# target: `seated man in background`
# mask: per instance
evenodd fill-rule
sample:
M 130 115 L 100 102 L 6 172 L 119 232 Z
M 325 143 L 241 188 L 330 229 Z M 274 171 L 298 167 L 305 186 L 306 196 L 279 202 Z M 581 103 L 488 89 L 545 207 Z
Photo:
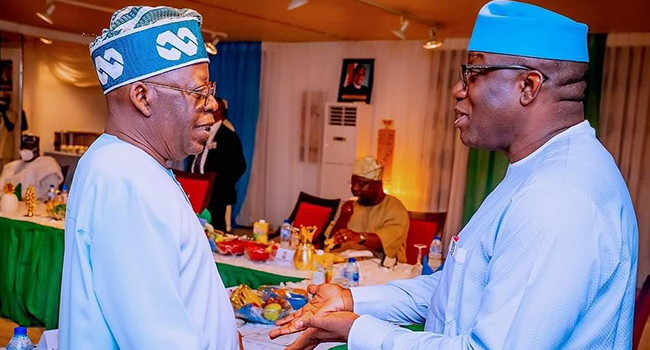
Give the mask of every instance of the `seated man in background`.
M 404 206 L 397 198 L 384 193 L 382 181 L 383 168 L 374 157 L 368 156 L 355 161 L 351 182 L 351 192 L 357 198 L 343 203 L 340 217 L 334 226 L 330 240 L 325 243 L 333 243 L 336 250 L 343 251 L 348 249 L 363 250 L 371 250 L 377 255 L 406 262 L 405 246 L 409 225 L 409 218 L 408 213 Z
M 64 179 L 60 166 L 54 158 L 47 156 L 40 156 L 39 147 L 39 137 L 30 135 L 23 135 L 21 141 L 20 154 L 21 160 L 12 161 L 4 166 L 0 178 L 0 188 L 3 188 L 6 183 L 11 183 L 16 186 L 21 183 L 21 196 L 24 196 L 28 186 L 33 185 L 38 200 L 46 200 L 50 186 L 54 186 L 57 190 Z
M 237 200 L 235 185 L 244 173 L 247 165 L 244 156 L 241 142 L 232 125 L 227 119 L 228 111 L 227 101 L 217 97 L 218 108 L 213 115 L 216 122 L 210 129 L 210 136 L 203 151 L 194 157 L 191 163 L 191 172 L 195 173 L 216 172 L 216 178 L 208 208 L 212 216 L 212 224 L 216 229 L 226 232 L 231 232 L 231 207 Z

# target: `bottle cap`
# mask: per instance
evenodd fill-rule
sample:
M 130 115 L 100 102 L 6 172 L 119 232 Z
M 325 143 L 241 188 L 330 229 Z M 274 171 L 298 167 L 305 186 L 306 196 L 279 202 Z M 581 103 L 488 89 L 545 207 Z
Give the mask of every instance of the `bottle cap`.
M 14 328 L 14 335 L 26 335 L 27 333 L 27 328 L 25 327 L 19 326 Z
M 348 259 L 348 262 L 355 262 L 356 260 L 356 259 L 352 257 Z
M 285 223 L 290 223 L 289 219 L 285 219 L 284 222 Z
M 319 250 L 316 251 L 317 255 L 323 255 L 324 253 L 324 251 L 319 249 Z
M 63 192 L 64 191 L 68 191 L 68 188 L 66 184 L 65 183 L 62 187 Z

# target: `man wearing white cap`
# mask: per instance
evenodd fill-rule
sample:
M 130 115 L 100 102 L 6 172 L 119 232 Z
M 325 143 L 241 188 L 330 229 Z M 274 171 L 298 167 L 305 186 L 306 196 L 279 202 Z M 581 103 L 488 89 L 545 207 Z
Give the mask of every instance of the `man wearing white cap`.
M 359 159 L 355 162 L 351 179 L 351 192 L 357 198 L 343 204 L 341 217 L 334 226 L 332 238 L 339 250 L 370 250 L 382 257 L 405 262 L 405 247 L 409 224 L 409 218 L 408 213 L 403 204 L 396 197 L 384 194 L 382 180 L 383 168 L 374 157 L 369 156 Z
M 288 350 L 308 348 L 322 340 L 347 341 L 351 349 L 631 349 L 638 243 L 638 229 L 630 196 L 614 160 L 596 138 L 594 130 L 584 118 L 583 103 L 588 56 L 586 37 L 588 26 L 539 7 L 513 1 L 491 1 L 479 13 L 468 48 L 468 64 L 462 66 L 462 77 L 452 91 L 456 101 L 456 124 L 466 145 L 505 152 L 511 161 L 506 177 L 488 197 L 461 232 L 452 239 L 444 268 L 432 275 L 376 286 L 345 289 L 331 285 L 321 285 L 314 300 L 288 324 L 273 332 L 273 336 L 309 328 Z M 417 333 L 397 327 L 395 323 L 425 323 L 424 332 Z
M 91 55 L 106 98 L 109 114 L 104 134 L 95 141 L 79 162 L 69 196 L 65 232 L 65 250 L 59 320 L 59 350 L 158 349 L 237 350 L 238 340 L 233 311 L 202 228 L 182 188 L 166 165 L 168 161 L 177 161 L 202 151 L 214 121 L 212 114 L 218 108 L 214 98 L 215 84 L 209 81 L 208 60 L 200 30 L 202 18 L 195 10 L 162 7 L 130 6 L 114 12 L 110 25 L 90 46 Z

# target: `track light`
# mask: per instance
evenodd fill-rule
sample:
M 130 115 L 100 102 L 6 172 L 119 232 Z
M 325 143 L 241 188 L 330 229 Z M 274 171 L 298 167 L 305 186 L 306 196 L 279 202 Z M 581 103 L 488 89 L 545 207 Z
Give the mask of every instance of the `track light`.
M 217 54 L 217 50 L 216 45 L 210 42 L 205 42 L 205 48 L 208 54 L 215 55 Z
M 432 28 L 429 32 L 429 39 L 423 46 L 423 48 L 428 50 L 433 49 L 440 48 L 443 44 L 443 42 L 439 41 L 436 40 L 436 28 Z
M 208 54 L 215 55 L 218 53 L 217 46 L 220 40 L 220 37 L 224 38 L 228 38 L 228 33 L 213 31 L 205 29 L 203 31 L 210 35 L 210 40 L 205 40 L 205 48 Z M 205 34 L 204 37 L 205 39 Z
M 293 10 L 304 5 L 308 3 L 308 0 L 291 0 L 290 4 L 287 6 L 287 10 Z
M 54 42 L 52 40 L 42 37 L 41 36 L 40 41 L 43 43 L 49 45 L 50 45 Z
M 55 6 L 53 1 L 47 1 L 46 3 L 47 7 L 45 13 L 37 12 L 36 11 L 36 15 L 44 21 L 50 24 L 50 25 L 54 25 L 53 18 L 52 20 L 52 15 L 56 7 Z
M 404 19 L 403 15 L 401 18 L 400 16 L 400 21 L 401 25 L 400 29 L 391 31 L 393 34 L 402 40 L 406 40 L 405 33 L 405 32 L 409 25 L 409 21 Z

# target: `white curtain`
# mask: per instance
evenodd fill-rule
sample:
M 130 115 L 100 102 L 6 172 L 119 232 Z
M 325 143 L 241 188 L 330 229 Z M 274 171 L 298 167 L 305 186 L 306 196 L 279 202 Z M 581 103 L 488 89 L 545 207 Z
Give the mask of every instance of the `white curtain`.
M 639 228 L 638 283 L 639 287 L 650 272 L 650 175 L 648 164 L 650 164 L 650 33 L 634 33 L 632 34 L 612 34 L 608 36 L 606 52 L 600 112 L 600 138 L 616 160 L 629 189 L 635 207 Z
M 453 126 L 453 99 L 450 92 L 452 86 L 458 79 L 459 65 L 464 58 L 467 42 L 463 40 L 447 41 L 442 50 L 432 51 L 423 50 L 421 42 L 411 41 L 334 42 L 320 43 L 263 43 L 261 90 L 261 105 L 248 194 L 238 220 L 239 224 L 248 224 L 263 218 L 278 226 L 290 213 L 301 190 L 318 196 L 319 164 L 299 161 L 302 95 L 306 91 L 322 92 L 326 102 L 336 102 L 343 58 L 375 58 L 375 66 L 372 102 L 374 110 L 374 125 L 381 126 L 381 119 L 393 119 L 396 135 L 391 185 L 391 193 L 399 198 L 410 211 L 448 211 L 447 229 L 455 232 L 459 231 L 467 158 L 467 150 L 460 142 Z M 376 132 L 373 138 L 376 144 Z

